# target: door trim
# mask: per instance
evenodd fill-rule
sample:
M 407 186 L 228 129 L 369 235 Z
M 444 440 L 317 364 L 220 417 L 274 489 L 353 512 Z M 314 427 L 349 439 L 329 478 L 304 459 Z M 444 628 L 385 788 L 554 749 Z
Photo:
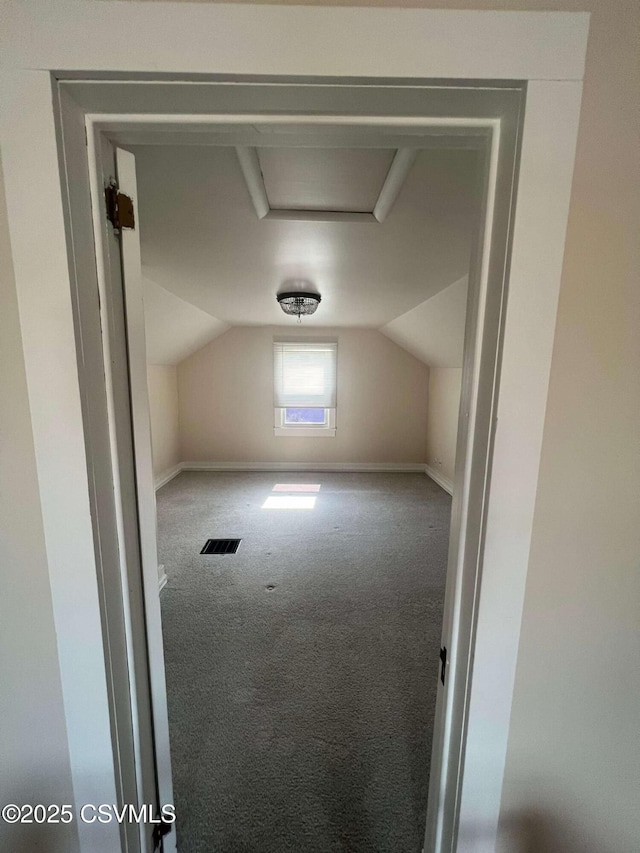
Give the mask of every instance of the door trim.
M 360 130 L 409 128 L 419 143 L 418 131 L 427 135 L 443 128 L 476 136 L 479 130 L 485 131 L 485 202 L 476 255 L 477 268 L 472 269 L 469 288 L 472 322 L 468 322 L 460 423 L 456 501 L 454 505 L 447 587 L 447 599 L 450 612 L 443 626 L 443 641 L 450 650 L 450 676 L 444 689 L 438 691 L 438 710 L 434 745 L 440 759 L 431 765 L 440 772 L 432 775 L 426 835 L 430 849 L 445 850 L 454 849 L 459 811 L 466 718 L 471 680 L 467 657 L 472 651 L 477 599 L 464 596 L 461 589 L 465 575 L 471 574 L 471 586 L 479 585 L 485 504 L 482 496 L 487 492 L 491 447 L 491 413 L 497 396 L 498 360 L 505 302 L 504 297 L 520 115 L 524 87 L 510 109 L 506 109 L 502 118 L 470 116 L 340 115 L 303 115 L 298 113 L 174 115 L 87 114 L 86 121 L 89 146 L 100 158 L 102 135 L 144 125 L 147 135 L 150 128 L 161 132 L 167 127 L 237 125 L 328 127 L 336 125 Z M 166 717 L 166 695 L 153 697 L 163 733 Z M 165 765 L 170 779 L 167 741 L 158 745 L 158 760 Z M 497 206 L 499 158 L 503 157 L 501 186 L 502 204 Z M 129 352 L 141 352 L 139 341 L 128 341 Z M 130 373 L 139 374 L 142 368 L 140 364 L 130 365 Z M 502 230 L 494 246 L 494 223 Z M 100 185 L 94 186 L 94 197 L 100 198 Z M 467 528 L 472 529 L 474 536 L 465 538 Z M 424 96 L 429 90 L 428 84 L 421 88 Z M 139 516 L 144 516 L 144 507 L 138 507 Z M 458 646 L 464 650 L 463 657 L 457 654 Z M 149 575 L 152 567 L 142 571 Z M 496 211 L 502 209 L 502 220 Z M 124 512 L 135 512 L 134 506 Z

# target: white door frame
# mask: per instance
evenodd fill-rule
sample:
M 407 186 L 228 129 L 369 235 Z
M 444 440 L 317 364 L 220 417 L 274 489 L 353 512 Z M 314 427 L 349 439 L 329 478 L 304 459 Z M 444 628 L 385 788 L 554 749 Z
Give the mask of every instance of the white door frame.
M 485 197 L 475 264 L 470 276 L 470 319 L 466 344 L 457 474 L 442 642 L 449 654 L 446 687 L 439 688 L 427 829 L 427 849 L 452 850 L 455 840 L 462 776 L 459 760 L 464 746 L 464 722 L 469 701 L 470 677 L 468 664 L 477 601 L 463 590 L 463 577 L 471 575 L 467 586 L 477 584 L 484 517 L 483 497 L 487 491 L 491 434 L 490 419 L 496 393 L 498 346 L 504 306 L 505 268 L 520 115 L 525 94 L 516 87 L 498 88 L 489 96 L 484 92 L 485 108 L 491 96 L 495 112 L 504 111 L 503 117 L 429 116 L 431 86 L 418 87 L 423 115 L 352 115 L 246 114 L 89 114 L 86 118 L 94 201 L 94 218 L 97 233 L 103 232 L 102 189 L 110 173 L 101 162 L 102 135 L 112 133 L 134 142 L 137 132 L 145 142 L 162 141 L 185 128 L 202 134 L 207 128 L 224 129 L 217 144 L 228 144 L 232 132 L 246 140 L 252 126 L 261 126 L 261 144 L 321 144 L 326 132 L 334 145 L 343 133 L 350 143 L 386 147 L 392 135 L 397 143 L 429 148 L 443 134 L 461 144 L 471 144 L 484 152 L 486 173 L 483 177 Z M 163 790 L 170 791 L 170 763 L 168 759 L 167 716 L 160 630 L 154 631 L 157 589 L 148 601 L 149 639 L 152 683 L 158 675 L 162 691 L 155 696 L 156 715 L 162 735 L 156 748 L 168 775 Z M 141 538 L 155 538 L 155 519 L 148 519 L 144 528 L 145 508 L 153 506 L 153 484 L 150 472 L 143 482 L 137 476 Z M 148 404 L 145 394 L 130 393 L 134 414 L 134 433 L 147 435 L 147 447 L 137 438 L 135 450 L 150 458 L 148 439 Z M 130 378 L 145 376 L 143 326 L 139 323 L 129 332 Z M 458 107 L 451 106 L 451 112 L 479 112 L 477 92 L 473 87 L 456 87 Z M 105 283 L 114 264 L 98 246 L 98 279 Z M 499 156 L 502 161 L 502 217 L 496 214 Z M 156 564 L 143 564 L 142 570 L 147 589 L 156 580 Z M 397 100 L 402 87 L 387 87 L 379 101 Z M 295 142 L 281 132 L 292 124 Z M 102 327 L 109 328 L 111 321 L 106 310 Z M 124 509 L 123 516 L 135 515 L 136 508 Z M 183 101 L 189 87 L 182 86 L 180 96 Z M 141 354 L 135 364 L 130 362 L 134 352 Z M 452 102 L 455 90 L 451 87 L 447 98 Z M 136 426 L 136 410 L 144 428 Z M 122 289 L 118 270 L 116 290 Z M 281 82 L 281 101 L 287 85 Z M 125 282 L 126 292 L 136 284 Z M 504 233 L 495 237 L 496 228 L 502 228 Z M 266 127 L 275 141 L 267 140 Z M 114 301 L 104 296 L 104 306 Z M 73 91 L 76 84 L 62 86 Z M 378 87 L 370 86 L 370 96 Z M 435 672 L 424 676 L 438 678 Z
M 170 128 L 174 133 L 184 127 L 226 127 L 228 131 L 249 133 L 251 125 L 282 129 L 293 124 L 299 141 L 301 129 L 307 129 L 306 144 L 322 145 L 321 131 L 330 131 L 332 144 L 336 144 L 336 135 L 348 131 L 349 144 L 354 144 L 354 131 L 360 134 L 359 144 L 386 147 L 390 135 L 411 134 L 404 138 L 417 148 L 433 145 L 434 135 L 448 134 L 461 143 L 466 138 L 485 153 L 485 201 L 476 265 L 470 277 L 471 320 L 468 329 L 461 408 L 457 484 L 447 584 L 448 613 L 443 626 L 443 642 L 449 652 L 447 688 L 439 689 L 434 751 L 448 760 L 434 760 L 427 832 L 430 849 L 453 849 L 461 780 L 458 764 L 464 741 L 463 723 L 468 705 L 470 682 L 467 664 L 476 602 L 462 591 L 463 575 L 470 572 L 474 584 L 479 568 L 480 535 L 484 527 L 482 497 L 486 490 L 491 431 L 487 422 L 494 400 L 504 278 L 504 258 L 511 206 L 519 115 L 524 97 L 520 89 L 496 90 L 495 96 L 507 114 L 504 92 L 511 96 L 513 114 L 502 118 L 403 116 L 370 116 L 274 114 L 162 115 L 90 115 L 86 117 L 95 225 L 98 242 L 98 276 L 103 294 L 103 329 L 113 326 L 110 306 L 116 301 L 107 292 L 110 286 L 123 290 L 118 266 L 105 248 L 102 188 L 113 173 L 112 155 L 102 136 L 115 130 L 131 141 L 140 130 L 147 143 Z M 142 565 L 147 605 L 149 659 L 157 729 L 156 753 L 165 772 L 158 773 L 163 803 L 171 789 L 166 699 L 160 626 L 157 617 L 157 559 Z M 129 381 L 137 386 L 117 388 L 117 377 L 112 373 L 109 395 L 122 400 L 130 395 L 137 456 L 150 460 L 144 329 L 141 317 L 133 324 L 127 307 L 128 341 L 115 342 L 114 349 L 129 349 Z M 136 476 L 141 539 L 155 540 L 153 481 L 149 464 L 146 476 Z M 505 232 L 497 241 L 493 240 L 499 156 L 502 147 L 503 218 L 498 222 Z M 136 282 L 124 281 L 125 301 L 137 303 Z M 428 113 L 429 85 L 420 88 L 423 110 Z M 123 505 L 122 517 L 135 516 L 137 507 Z M 276 144 L 292 144 L 288 138 L 276 133 Z M 476 100 L 474 88 L 464 91 L 469 101 Z M 490 295 L 494 305 L 492 316 L 486 320 Z M 477 471 L 475 493 L 471 489 L 472 472 Z M 489 275 L 490 251 L 495 273 Z M 511 143 L 506 145 L 508 117 Z M 229 132 L 224 132 L 220 139 L 228 144 Z M 124 323 L 116 317 L 115 325 L 124 330 Z M 125 470 L 113 480 L 127 479 Z M 437 679 L 436 671 L 424 676 Z M 385 99 L 396 90 L 384 91 Z M 123 241 L 135 236 L 124 233 Z
M 482 585 L 478 593 L 471 695 L 466 722 L 466 748 L 457 850 L 494 850 L 529 548 L 580 103 L 588 16 L 559 13 L 491 13 L 403 10 L 130 4 L 61 0 L 53 17 L 43 16 L 36 0 L 10 4 L 2 84 L 1 137 L 11 238 L 62 683 L 76 803 L 115 801 L 116 787 L 96 554 L 94 549 L 79 373 L 83 357 L 74 330 L 74 299 L 79 285 L 67 254 L 64 199 L 74 187 L 62 187 L 50 71 L 110 73 L 115 72 L 239 74 L 398 78 L 528 80 L 528 88 L 504 332 L 485 535 Z M 113 851 L 121 841 L 113 828 L 78 826 L 80 849 Z M 141 48 L 139 33 L 152 28 L 155 40 Z

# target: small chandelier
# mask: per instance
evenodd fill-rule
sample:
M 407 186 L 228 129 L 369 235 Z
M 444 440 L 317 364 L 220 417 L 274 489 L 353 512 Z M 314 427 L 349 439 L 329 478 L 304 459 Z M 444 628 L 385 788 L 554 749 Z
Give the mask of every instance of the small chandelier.
M 296 291 L 294 292 L 285 292 L 277 295 L 277 301 L 285 314 L 299 317 L 297 322 L 301 322 L 301 315 L 312 315 L 316 310 L 321 300 L 321 296 L 315 292 L 305 291 Z

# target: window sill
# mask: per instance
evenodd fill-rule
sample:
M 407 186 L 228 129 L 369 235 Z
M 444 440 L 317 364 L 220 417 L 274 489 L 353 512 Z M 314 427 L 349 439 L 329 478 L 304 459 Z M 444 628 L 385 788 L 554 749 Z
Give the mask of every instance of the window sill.
M 281 437 L 335 437 L 337 429 L 333 428 L 294 427 L 274 427 L 274 435 Z

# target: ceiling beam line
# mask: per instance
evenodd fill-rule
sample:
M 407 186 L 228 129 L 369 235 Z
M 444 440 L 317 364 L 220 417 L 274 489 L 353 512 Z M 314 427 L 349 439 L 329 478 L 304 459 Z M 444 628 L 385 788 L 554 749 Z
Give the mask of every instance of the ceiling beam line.
M 373 215 L 378 222 L 383 222 L 387 217 L 399 195 L 410 170 L 414 163 L 418 152 L 413 148 L 399 148 L 395 155 L 373 210 Z
M 371 222 L 375 223 L 377 221 L 372 212 L 362 211 L 338 211 L 314 209 L 313 210 L 303 209 L 271 209 L 265 218 L 268 219 L 294 221 L 339 222 Z
M 258 219 L 262 219 L 266 217 L 270 210 L 269 202 L 267 196 L 256 147 L 244 147 L 237 146 L 236 151 L 248 191 Z

